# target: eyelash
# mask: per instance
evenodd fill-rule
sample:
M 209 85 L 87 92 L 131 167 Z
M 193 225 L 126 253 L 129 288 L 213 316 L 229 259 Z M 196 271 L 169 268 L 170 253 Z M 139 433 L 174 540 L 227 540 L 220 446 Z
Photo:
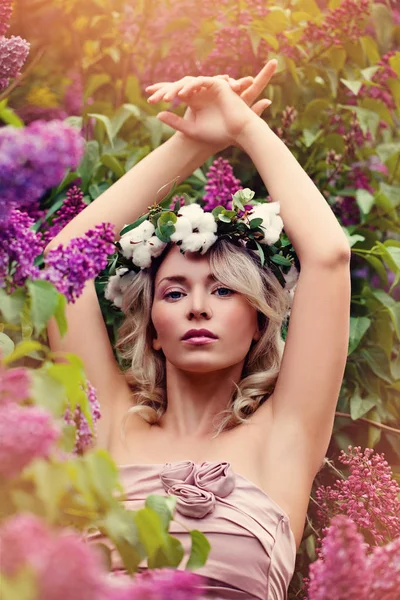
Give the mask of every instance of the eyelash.
M 164 296 L 163 298 L 169 298 L 172 300 L 177 300 L 180 298 L 171 298 L 171 294 L 175 294 L 177 293 L 182 294 L 184 293 L 178 290 L 172 290 L 174 291 L 167 292 Z M 228 288 L 222 286 L 217 288 L 213 291 L 217 291 L 223 289 L 223 290 L 227 290 L 232 294 L 236 293 L 232 290 L 231 290 Z M 225 296 L 219 296 L 222 297 L 230 297 L 227 295 Z

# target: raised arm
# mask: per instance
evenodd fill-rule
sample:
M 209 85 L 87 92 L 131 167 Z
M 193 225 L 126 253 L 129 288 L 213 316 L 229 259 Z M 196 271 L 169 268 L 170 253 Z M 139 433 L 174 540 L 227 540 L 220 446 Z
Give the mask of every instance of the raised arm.
M 148 206 L 163 199 L 172 185 L 166 185 L 178 178 L 182 182 L 210 156 L 224 148 L 223 135 L 217 136 L 214 143 L 195 141 L 178 132 L 148 155 L 81 212 L 50 242 L 45 251 L 45 255 L 53 248 L 83 234 L 89 229 L 103 222 L 114 223 L 117 240 L 120 231 L 126 223 L 132 222 L 147 211 Z M 88 281 L 82 294 L 74 304 L 69 304 L 66 309 L 68 328 L 67 334 L 61 340 L 54 318 L 48 324 L 49 343 L 53 351 L 71 352 L 80 356 L 83 361 L 87 377 L 96 388 L 102 416 L 98 424 L 98 445 L 108 449 L 113 422 L 127 409 L 134 399 L 114 357 L 98 301 L 93 281 Z M 244 78 L 236 82 L 227 76 L 222 76 L 236 93 L 242 94 L 246 103 L 251 104 L 267 84 L 272 73 L 267 64 L 256 78 Z M 251 108 L 256 112 L 260 112 L 267 101 L 261 100 Z M 194 117 L 189 109 L 184 116 L 189 120 Z

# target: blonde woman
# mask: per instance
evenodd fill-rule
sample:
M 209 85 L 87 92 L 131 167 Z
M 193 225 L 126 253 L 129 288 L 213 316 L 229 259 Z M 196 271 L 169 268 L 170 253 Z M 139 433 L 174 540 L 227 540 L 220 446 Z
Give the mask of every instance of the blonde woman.
M 189 106 L 184 119 L 165 111 L 158 117 L 178 131 L 173 137 L 150 154 L 81 213 L 51 243 L 64 242 L 103 221 L 114 222 L 117 232 L 146 211 L 161 187 L 178 176 L 183 180 L 212 154 L 230 145 L 238 145 L 250 156 L 279 211 L 286 232 L 295 249 L 301 265 L 285 343 L 280 336 L 282 322 L 289 306 L 287 293 L 268 268 L 261 266 L 258 253 L 210 233 L 206 250 L 181 252 L 180 244 L 170 242 L 124 286 L 122 309 L 126 316 L 117 343 L 131 367 L 123 374 L 113 356 L 92 281 L 76 304 L 68 306 L 68 335 L 60 342 L 54 324 L 48 326 L 52 349 L 76 352 L 84 360 L 87 376 L 97 389 L 102 412 L 97 444 L 108 449 L 118 465 L 127 494 L 127 508 L 139 509 L 148 494 L 177 495 L 177 517 L 170 530 L 189 552 L 190 541 L 187 529 L 201 529 L 212 544 L 207 564 L 196 572 L 204 577 L 204 588 L 220 598 L 285 599 L 302 537 L 312 482 L 323 461 L 331 437 L 335 410 L 346 362 L 349 331 L 350 282 L 350 249 L 346 237 L 322 195 L 284 144 L 259 116 L 268 103 L 265 99 L 251 106 L 273 74 L 278 63 L 270 61 L 256 78 L 237 82 L 227 77 L 186 77 L 179 81 L 158 83 L 148 88 L 150 103 L 179 98 Z M 120 567 L 115 556 L 113 568 Z

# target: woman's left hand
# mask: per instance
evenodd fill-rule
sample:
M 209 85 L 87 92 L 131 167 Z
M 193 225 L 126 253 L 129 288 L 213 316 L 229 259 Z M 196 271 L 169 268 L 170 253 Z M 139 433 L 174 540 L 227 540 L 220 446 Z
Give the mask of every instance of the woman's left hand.
M 202 142 L 213 146 L 219 151 L 234 143 L 236 137 L 254 113 L 258 115 L 270 104 L 269 100 L 263 99 L 252 105 L 256 98 L 268 83 L 276 68 L 276 61 L 272 60 L 267 63 L 254 80 L 248 76 L 237 81 L 226 75 L 211 77 L 186 77 L 176 82 L 164 82 L 150 86 L 145 90 L 152 93 L 148 100 L 152 104 L 161 100 L 168 101 L 178 98 L 186 102 L 188 108 L 183 119 L 170 112 L 163 111 L 157 115 L 160 120 L 185 135 Z

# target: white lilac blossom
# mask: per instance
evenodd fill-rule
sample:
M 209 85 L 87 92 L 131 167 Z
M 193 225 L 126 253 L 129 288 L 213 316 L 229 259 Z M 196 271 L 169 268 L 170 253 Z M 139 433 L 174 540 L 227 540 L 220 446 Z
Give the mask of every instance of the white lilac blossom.
M 266 244 L 273 244 L 278 241 L 283 227 L 283 219 L 279 216 L 280 208 L 280 202 L 270 202 L 256 205 L 249 214 L 249 219 L 262 218 L 263 222 L 260 229 L 264 230 L 264 236 L 259 242 Z
M 132 271 L 125 267 L 121 267 L 116 269 L 116 274 L 110 277 L 104 293 L 106 299 L 110 300 L 113 304 L 119 308 L 122 308 L 122 300 L 124 292 L 135 277 L 136 273 Z
M 155 228 L 151 222 L 146 220 L 137 227 L 123 235 L 119 241 L 122 249 L 122 253 L 127 259 L 131 259 L 133 263 L 143 269 L 151 266 L 151 259 L 160 255 L 167 244 L 161 241 L 158 237 L 154 235 Z

